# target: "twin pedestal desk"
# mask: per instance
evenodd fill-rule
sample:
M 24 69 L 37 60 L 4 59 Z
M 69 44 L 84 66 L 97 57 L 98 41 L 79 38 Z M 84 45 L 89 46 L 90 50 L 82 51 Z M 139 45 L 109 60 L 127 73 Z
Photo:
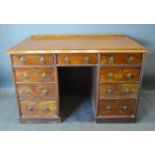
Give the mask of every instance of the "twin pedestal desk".
M 11 57 L 12 68 L 20 117 L 19 118 L 20 122 L 25 123 L 48 123 L 53 121 L 60 122 L 61 120 L 61 105 L 59 83 L 63 83 L 59 77 L 59 69 L 66 68 L 84 68 L 88 69 L 92 68 L 92 76 L 88 78 L 92 78 L 91 88 L 92 106 L 94 115 L 94 119 L 98 122 L 136 122 L 136 117 L 138 97 L 141 85 L 143 73 L 144 60 L 148 51 L 142 46 L 127 36 L 125 35 L 33 35 L 9 50 L 9 53 Z M 70 84 L 68 81 L 68 88 Z M 81 76 L 79 72 L 79 77 Z

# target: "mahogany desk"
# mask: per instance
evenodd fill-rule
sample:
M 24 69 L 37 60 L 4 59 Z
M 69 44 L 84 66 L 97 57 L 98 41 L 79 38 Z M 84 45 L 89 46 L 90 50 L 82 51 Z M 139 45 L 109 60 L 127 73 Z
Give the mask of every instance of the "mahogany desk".
M 79 67 L 89 67 L 93 69 L 91 88 L 92 104 L 95 122 L 135 122 L 136 120 L 137 102 L 142 80 L 145 55 L 148 51 L 142 46 L 126 35 L 33 35 L 8 51 L 11 57 L 12 68 L 20 116 L 19 118 L 22 123 L 31 122 L 35 123 L 40 122 L 50 122 L 54 121 L 59 122 L 61 119 L 61 114 L 60 109 L 61 105 L 59 85 L 59 71 L 61 68 L 70 67 L 74 68 Z

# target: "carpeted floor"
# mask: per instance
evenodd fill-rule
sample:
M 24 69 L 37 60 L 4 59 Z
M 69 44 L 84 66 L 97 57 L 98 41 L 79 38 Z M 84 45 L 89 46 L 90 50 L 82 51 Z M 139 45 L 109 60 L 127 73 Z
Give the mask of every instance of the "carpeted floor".
M 155 130 L 155 91 L 141 91 L 139 102 L 138 115 L 138 122 L 136 123 L 118 123 L 120 124 L 114 123 L 96 124 L 94 121 L 93 117 L 92 108 L 91 104 L 90 99 L 85 96 L 67 96 L 64 98 L 64 102 L 68 104 L 64 104 L 64 109 L 67 109 L 66 107 L 70 107 L 68 110 L 64 111 L 63 120 L 63 122 L 58 124 L 52 123 L 54 124 L 20 124 L 18 121 L 18 112 L 17 108 L 15 95 L 13 90 L 3 90 L 0 95 L 0 130 L 13 130 L 17 131 L 21 130 L 32 131 L 37 130 L 41 131 L 62 130 L 68 131 L 75 130 L 87 130 L 85 131 L 92 130 L 118 130 L 122 131 L 135 130 Z M 67 105 L 72 105 L 70 106 Z

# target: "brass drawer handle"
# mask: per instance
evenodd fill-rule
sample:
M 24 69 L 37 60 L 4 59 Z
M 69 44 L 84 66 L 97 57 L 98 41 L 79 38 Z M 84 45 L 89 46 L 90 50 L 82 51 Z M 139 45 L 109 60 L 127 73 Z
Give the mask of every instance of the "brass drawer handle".
M 113 78 L 113 74 L 111 73 L 109 73 L 108 76 L 109 79 L 112 79 Z
M 68 57 L 65 57 L 64 60 L 65 63 L 70 63 L 71 61 L 72 60 Z
M 112 93 L 112 89 L 108 88 L 110 89 L 107 89 L 107 91 L 110 95 Z
M 126 111 L 128 111 L 128 106 L 124 105 L 126 106 L 123 106 L 123 110 Z
M 45 89 L 43 90 L 43 94 L 48 95 L 48 91 L 49 90 Z
M 47 74 L 45 73 L 44 72 L 41 76 L 41 79 L 44 80 L 47 78 Z
M 42 65 L 46 63 L 46 61 L 44 57 L 41 57 L 40 60 L 40 64 L 42 64 Z
M 26 61 L 27 60 L 23 57 L 21 57 L 20 60 L 20 64 L 24 65 Z
M 29 89 L 26 89 L 25 91 L 25 95 L 31 95 L 32 93 L 33 92 Z
M 111 110 L 111 106 L 109 105 L 107 105 L 106 108 L 106 110 Z
M 133 63 L 134 59 L 133 55 L 132 57 L 131 55 L 128 59 L 128 63 L 131 64 Z
M 27 109 L 29 112 L 33 111 L 33 107 L 32 106 L 28 106 Z
M 129 88 L 125 88 L 125 92 L 126 94 L 130 93 L 131 90 Z
M 36 69 L 35 68 L 31 71 L 34 73 L 36 73 Z
M 28 80 L 29 78 L 29 77 L 28 73 L 24 73 L 24 80 Z
M 47 106 L 45 108 L 44 106 L 44 111 L 47 112 L 51 111 L 50 110 Z
M 111 56 L 109 59 L 109 64 L 113 64 L 114 62 L 114 58 Z
M 84 59 L 84 63 L 89 63 L 90 59 L 90 57 L 86 56 Z
M 132 73 L 128 73 L 127 76 L 128 79 L 130 79 L 134 76 L 133 75 Z

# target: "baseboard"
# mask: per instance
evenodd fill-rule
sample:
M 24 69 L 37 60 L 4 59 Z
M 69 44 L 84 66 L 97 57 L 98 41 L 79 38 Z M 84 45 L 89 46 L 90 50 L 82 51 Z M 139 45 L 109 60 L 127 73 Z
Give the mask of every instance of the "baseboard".
M 52 118 L 32 118 L 24 117 L 20 117 L 19 120 L 20 123 L 29 123 L 27 124 L 31 123 L 29 124 L 34 123 L 39 123 L 37 124 L 42 123 L 60 123 L 61 121 L 60 117 Z
M 137 121 L 136 117 L 132 117 L 134 118 L 96 118 L 96 123 L 136 123 Z

